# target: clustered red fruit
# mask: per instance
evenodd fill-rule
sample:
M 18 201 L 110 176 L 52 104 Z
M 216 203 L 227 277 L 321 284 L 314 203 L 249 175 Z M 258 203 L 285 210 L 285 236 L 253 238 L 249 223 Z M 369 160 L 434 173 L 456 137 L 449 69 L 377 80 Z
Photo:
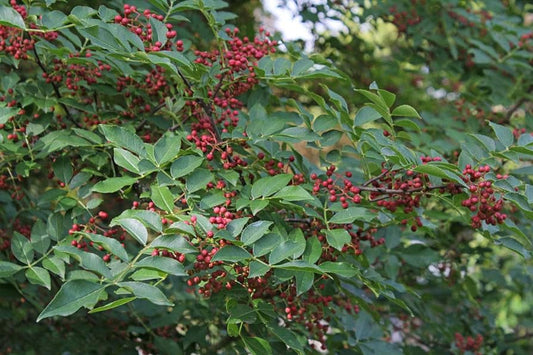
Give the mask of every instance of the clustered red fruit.
M 232 30 L 226 28 L 226 33 L 231 37 L 224 52 L 218 50 L 208 51 L 194 51 L 197 58 L 195 62 L 211 67 L 216 63 L 220 64 L 223 69 L 223 73 L 216 76 L 221 81 L 215 90 L 208 92 L 208 96 L 213 102 L 212 110 L 217 112 L 215 123 L 223 123 L 225 133 L 232 126 L 237 126 L 239 110 L 244 105 L 236 97 L 252 89 L 258 82 L 254 69 L 261 58 L 270 53 L 275 52 L 276 41 L 269 40 L 270 33 L 266 32 L 261 28 L 260 33 L 262 38 L 256 37 L 252 42 L 246 37 L 242 38 L 236 37 L 240 31 L 236 28 Z M 193 126 L 193 130 L 214 130 L 205 110 L 196 100 L 188 100 L 187 105 L 191 111 L 192 115 L 198 119 L 198 123 Z
M 149 72 L 142 80 L 138 81 L 131 77 L 120 77 L 117 79 L 116 86 L 118 92 L 124 92 L 127 104 L 127 108 L 119 114 L 125 118 L 129 118 L 134 119 L 139 112 L 149 113 L 154 107 L 148 102 L 160 104 L 164 102 L 164 99 L 170 95 L 170 86 L 166 78 L 164 68 L 157 66 Z
M 483 336 L 479 334 L 474 338 L 469 335 L 466 339 L 459 333 L 455 333 L 455 343 L 456 347 L 460 350 L 462 354 L 466 352 L 474 353 L 476 355 L 481 355 L 480 349 L 483 343 Z
M 469 208 L 473 212 L 477 212 L 471 219 L 472 228 L 480 228 L 482 220 L 489 224 L 494 225 L 503 223 L 508 216 L 501 212 L 503 205 L 503 199 L 497 199 L 494 190 L 492 186 L 492 182 L 485 179 L 485 175 L 491 170 L 488 165 L 482 166 L 476 169 L 472 168 L 468 163 L 463 171 L 463 179 L 469 186 L 470 197 L 463 201 L 462 205 Z
M 36 35 L 48 41 L 52 41 L 58 37 L 58 33 L 53 31 L 47 32 L 30 32 L 29 38 L 24 38 L 24 30 L 14 27 L 0 25 L 0 52 L 4 52 L 17 60 L 23 60 L 28 59 L 28 52 L 34 49 L 35 41 L 31 36 Z M 11 0 L 10 5 L 20 14 L 23 19 L 27 19 L 27 11 L 24 5 L 18 5 L 16 0 Z M 30 24 L 29 29 L 36 29 L 39 27 L 34 24 Z
M 333 175 L 336 169 L 335 165 L 331 165 L 326 172 L 326 178 L 322 179 L 315 173 L 311 174 L 310 178 L 314 181 L 313 194 L 317 195 L 322 190 L 326 190 L 329 195 L 328 200 L 333 203 L 338 200 L 344 209 L 349 208 L 349 203 L 358 204 L 361 202 L 360 188 L 353 185 L 349 179 L 352 175 L 351 171 L 345 173 L 346 178 L 343 179 L 343 186 L 338 186 L 338 180 L 342 178 L 338 173 L 334 180 Z
M 86 86 L 96 84 L 98 79 L 103 75 L 103 72 L 111 70 L 111 66 L 100 61 L 94 64 L 89 61 L 85 64 L 69 64 L 65 61 L 60 59 L 53 59 L 53 71 L 49 72 L 50 73 L 43 72 L 42 76 L 45 78 L 47 83 L 54 83 L 56 84 L 63 83 L 66 88 L 70 90 L 73 95 L 79 92 L 80 95 L 84 96 L 87 94 L 86 90 Z M 90 51 L 86 51 L 83 57 L 79 53 L 69 54 L 69 58 L 89 58 L 92 56 Z
M 10 197 L 15 200 L 21 200 L 25 195 L 21 184 L 20 184 L 23 180 L 22 176 L 18 175 L 12 178 L 6 174 L 2 174 L 0 177 L 0 190 L 8 191 L 12 192 L 11 193 Z
M 124 4 L 124 15 L 116 15 L 114 19 L 115 23 L 125 26 L 130 31 L 138 36 L 145 45 L 145 51 L 149 52 L 165 50 L 172 50 L 172 45 L 171 40 L 177 36 L 177 32 L 173 29 L 173 25 L 169 23 L 164 23 L 167 29 L 166 38 L 164 42 L 158 41 L 154 42 L 152 25 L 150 22 L 150 18 L 163 22 L 165 19 L 163 15 L 153 13 L 148 9 L 143 10 L 141 14 L 135 5 Z M 183 51 L 183 40 L 179 40 L 175 42 L 176 50 Z
M 12 233 L 6 229 L 0 229 L 0 251 L 9 250 L 9 258 L 14 259 L 14 257 L 10 250 L 11 244 Z M 29 239 L 31 234 L 32 225 L 26 222 L 22 222 L 18 217 L 13 222 L 12 230 L 17 232 Z
M 417 11 L 414 7 L 409 11 L 398 11 L 397 6 L 391 6 L 389 11 L 393 17 L 392 22 L 397 28 L 400 33 L 406 33 L 408 28 L 416 25 L 421 22 L 421 18 L 417 12 Z M 425 0 L 420 1 L 425 3 Z

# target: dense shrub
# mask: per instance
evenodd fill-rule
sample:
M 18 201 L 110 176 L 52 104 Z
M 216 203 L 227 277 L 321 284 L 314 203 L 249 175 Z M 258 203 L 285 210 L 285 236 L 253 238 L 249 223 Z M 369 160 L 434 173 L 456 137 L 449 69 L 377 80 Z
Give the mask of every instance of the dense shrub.
M 524 8 L 498 2 L 398 1 L 365 7 L 338 1 L 320 5 L 302 2 L 304 19 L 317 24 L 325 14 L 352 29 L 367 20 L 367 30 L 336 34 L 316 33 L 315 54 L 304 54 L 295 43 L 281 43 L 258 24 L 255 37 L 247 37 L 228 21 L 240 22 L 220 0 L 107 2 L 99 7 L 73 6 L 52 0 L 19 2 L 0 1 L 0 159 L 0 265 L 3 353 L 255 353 L 405 353 L 516 354 L 531 351 L 531 244 L 533 136 L 531 130 L 532 33 L 523 23 Z M 395 36 L 391 43 L 368 39 L 369 33 Z M 431 94 L 441 86 L 446 96 Z

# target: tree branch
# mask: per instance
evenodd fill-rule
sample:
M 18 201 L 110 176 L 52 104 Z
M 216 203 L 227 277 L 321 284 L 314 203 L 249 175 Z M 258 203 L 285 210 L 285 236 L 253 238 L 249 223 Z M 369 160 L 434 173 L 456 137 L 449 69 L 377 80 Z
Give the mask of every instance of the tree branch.
M 79 128 L 83 128 L 82 127 L 78 122 L 76 122 L 70 113 L 67 106 L 63 103 L 59 102 L 60 106 L 62 107 L 65 112 L 68 119 L 70 121 Z M 48 75 L 46 68 L 42 62 L 39 57 L 35 46 L 33 46 L 33 50 L 35 57 L 36 61 L 38 65 L 44 73 Z M 56 84 L 52 81 L 51 80 L 51 84 L 54 90 L 56 96 L 60 101 L 62 98 L 59 89 Z

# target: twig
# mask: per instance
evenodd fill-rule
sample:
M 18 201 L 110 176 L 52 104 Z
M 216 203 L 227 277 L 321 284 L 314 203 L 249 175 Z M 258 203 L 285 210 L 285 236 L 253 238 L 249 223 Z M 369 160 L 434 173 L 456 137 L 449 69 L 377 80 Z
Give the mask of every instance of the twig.
M 513 114 L 526 100 L 526 99 L 527 98 L 523 97 L 519 100 L 507 111 L 506 116 L 506 122 L 510 122 L 509 121 Z
M 366 191 L 382 193 L 387 194 L 408 194 L 416 192 L 428 191 L 442 188 L 446 188 L 450 185 L 442 185 L 440 186 L 429 186 L 409 189 L 405 190 L 399 189 L 393 189 L 377 187 L 359 186 L 354 186 L 362 191 Z M 462 187 L 462 185 L 456 184 L 455 187 Z
M 214 120 L 212 108 L 203 100 L 199 98 L 195 99 L 195 101 L 200 105 L 208 117 L 213 128 L 214 133 L 217 141 L 220 141 L 220 134 Z M 194 92 L 192 86 L 180 70 L 178 68 L 178 73 L 180 77 L 183 81 L 187 88 L 192 92 Z
M 367 186 L 383 177 L 385 175 L 390 172 L 390 169 L 387 169 L 382 172 L 382 173 L 375 177 L 367 181 L 363 184 L 363 186 Z
M 74 120 L 70 113 L 67 106 L 62 102 L 59 102 L 60 105 L 64 110 L 66 114 L 69 121 L 70 121 L 79 128 L 83 128 L 82 127 L 79 123 Z M 36 60 L 37 63 L 43 72 L 48 75 L 46 68 L 41 61 L 39 57 L 35 46 L 33 46 L 33 50 Z M 51 80 L 51 84 L 54 90 L 56 97 L 61 101 L 62 97 L 58 88 L 56 84 L 52 81 Z

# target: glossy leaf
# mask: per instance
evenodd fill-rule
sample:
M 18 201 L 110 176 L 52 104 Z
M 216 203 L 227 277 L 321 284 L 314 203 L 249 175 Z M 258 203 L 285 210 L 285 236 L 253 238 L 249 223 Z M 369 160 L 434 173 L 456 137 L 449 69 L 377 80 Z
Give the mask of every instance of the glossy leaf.
M 211 260 L 214 261 L 222 261 L 237 262 L 249 259 L 252 257 L 250 253 L 244 249 L 240 247 L 232 245 L 227 245 L 229 246 L 222 247 L 215 255 Z
M 154 286 L 145 283 L 132 281 L 122 282 L 116 284 L 120 287 L 126 288 L 132 292 L 137 298 L 146 299 L 151 302 L 157 305 L 166 306 L 174 306 L 163 293 L 160 289 Z
M 139 261 L 134 265 L 137 267 L 142 267 L 154 269 L 173 275 L 178 276 L 186 276 L 183 265 L 176 260 L 172 258 L 168 257 L 150 256 L 143 259 Z
M 251 245 L 269 232 L 269 228 L 274 222 L 266 221 L 256 221 L 246 226 L 242 232 L 241 236 L 241 240 L 244 245 Z
M 148 233 L 146 228 L 139 220 L 131 218 L 118 218 L 112 219 L 111 226 L 119 225 L 123 228 L 136 240 L 143 245 L 146 245 L 148 238 Z
M 72 280 L 65 283 L 51 301 L 38 316 L 37 321 L 38 322 L 43 319 L 55 316 L 67 316 L 72 314 L 79 310 L 81 307 L 92 308 L 98 301 L 100 296 L 105 290 L 106 286 L 85 280 Z

